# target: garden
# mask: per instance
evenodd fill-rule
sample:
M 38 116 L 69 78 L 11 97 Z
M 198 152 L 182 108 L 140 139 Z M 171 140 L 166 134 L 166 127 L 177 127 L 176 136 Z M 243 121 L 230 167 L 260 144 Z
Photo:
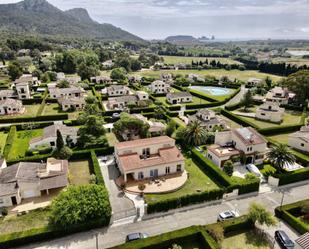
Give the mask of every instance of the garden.
M 69 162 L 69 180 L 71 185 L 86 185 L 90 183 L 92 178 L 90 172 L 89 165 L 89 161 L 87 160 L 75 160 Z

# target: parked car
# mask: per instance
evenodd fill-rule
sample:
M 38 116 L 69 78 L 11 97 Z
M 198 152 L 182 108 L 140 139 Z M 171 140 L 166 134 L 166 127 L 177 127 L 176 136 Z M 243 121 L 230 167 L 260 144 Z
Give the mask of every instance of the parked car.
M 226 211 L 219 213 L 218 217 L 217 218 L 217 222 L 219 222 L 230 219 L 240 216 L 235 212 L 237 211 L 233 211 L 229 210 L 227 211 Z
M 144 233 L 143 233 L 137 232 L 139 233 L 132 233 L 127 235 L 126 238 L 126 242 L 128 242 L 136 240 L 143 239 L 148 237 L 148 234 Z
M 259 169 L 253 164 L 249 164 L 245 166 L 247 167 L 246 168 L 247 170 L 255 175 L 260 178 L 262 177 L 262 175 Z
M 275 231 L 275 238 L 279 245 L 284 248 L 287 249 L 293 249 L 294 247 L 294 243 L 283 230 L 279 230 Z
M 113 113 L 112 116 L 114 118 L 119 118 L 120 117 L 120 113 Z

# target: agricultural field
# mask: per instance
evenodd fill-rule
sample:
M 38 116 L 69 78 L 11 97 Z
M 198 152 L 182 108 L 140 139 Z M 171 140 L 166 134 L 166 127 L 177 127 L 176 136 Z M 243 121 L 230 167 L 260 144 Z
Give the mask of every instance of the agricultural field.
M 272 59 L 272 62 L 275 63 L 280 63 L 284 62 L 288 64 L 300 66 L 305 65 L 309 66 L 309 59 L 305 59 L 300 57 L 295 57 L 287 58 L 280 57 Z
M 29 147 L 29 143 L 31 139 L 41 136 L 43 133 L 43 129 L 38 129 L 34 130 L 18 131 L 16 134 L 16 136 L 12 145 L 11 149 L 9 153 L 8 160 L 16 160 L 21 158 L 25 156 L 26 152 L 27 151 Z
M 164 62 L 167 64 L 176 64 L 180 63 L 191 64 L 192 61 L 197 62 L 202 61 L 204 62 L 207 58 L 208 62 L 209 62 L 213 60 L 218 61 L 223 64 L 243 64 L 230 58 L 214 57 L 196 57 L 178 56 L 163 56 Z
M 212 76 L 217 78 L 221 78 L 223 76 L 227 76 L 232 80 L 236 79 L 235 78 L 239 80 L 246 81 L 250 78 L 259 78 L 263 79 L 267 77 L 268 76 L 275 82 L 281 81 L 282 77 L 274 75 L 263 73 L 253 70 L 247 70 L 243 71 L 237 70 L 213 69 L 210 69 L 208 70 L 200 70 L 202 71 L 196 70 L 162 70 L 158 71 L 148 70 L 132 73 L 132 75 L 136 75 L 157 78 L 159 78 L 162 73 L 172 73 L 172 74 L 185 76 L 191 73 L 199 75 L 203 77 L 208 76 Z

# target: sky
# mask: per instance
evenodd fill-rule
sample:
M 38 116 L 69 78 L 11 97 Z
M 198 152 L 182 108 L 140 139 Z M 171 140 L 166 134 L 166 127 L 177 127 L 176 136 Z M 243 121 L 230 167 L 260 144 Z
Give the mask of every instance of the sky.
M 145 39 L 162 39 L 172 35 L 191 35 L 196 37 L 213 35 L 217 38 L 222 39 L 309 39 L 309 0 L 49 0 L 50 3 L 63 10 L 79 7 L 87 9 L 91 17 L 95 20 L 101 23 L 110 23 L 139 36 Z M 0 3 L 7 3 L 18 2 L 17 0 L 0 0 Z

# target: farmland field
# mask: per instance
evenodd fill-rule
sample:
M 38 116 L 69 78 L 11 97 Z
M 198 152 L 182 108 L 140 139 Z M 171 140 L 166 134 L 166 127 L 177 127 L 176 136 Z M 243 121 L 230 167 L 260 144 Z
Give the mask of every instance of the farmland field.
M 220 63 L 227 64 L 243 64 L 239 62 L 229 58 L 213 57 L 196 57 L 178 56 L 163 56 L 165 64 L 175 64 L 180 63 L 191 64 L 192 61 L 196 62 L 203 61 L 203 62 L 207 59 L 209 63 L 211 60 L 220 61 Z

